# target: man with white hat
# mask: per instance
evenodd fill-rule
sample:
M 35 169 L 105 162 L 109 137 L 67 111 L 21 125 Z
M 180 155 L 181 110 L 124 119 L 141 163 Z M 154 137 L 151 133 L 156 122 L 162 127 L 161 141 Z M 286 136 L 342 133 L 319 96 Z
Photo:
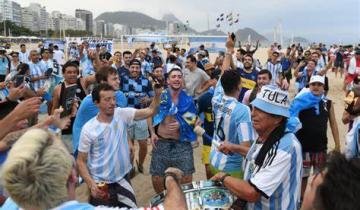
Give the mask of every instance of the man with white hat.
M 229 176 L 223 173 L 216 174 L 212 179 L 222 181 L 224 185 L 239 198 L 239 205 L 245 209 L 258 210 L 262 209 L 277 210 L 293 210 L 299 208 L 302 163 L 301 146 L 294 134 L 286 131 L 286 127 L 287 119 L 290 115 L 289 110 L 289 102 L 288 93 L 273 86 L 263 86 L 256 98 L 251 104 L 253 107 L 251 116 L 253 125 L 259 136 L 250 149 L 245 160 L 245 170 L 244 180 L 237 179 Z
M 317 107 L 313 107 L 300 111 L 299 115 L 299 119 L 302 124 L 302 127 L 296 134 L 302 146 L 303 162 L 303 166 L 302 197 L 304 194 L 312 166 L 314 174 L 320 171 L 326 162 L 327 146 L 328 141 L 327 132 L 328 122 L 330 122 L 330 126 L 335 144 L 335 150 L 340 152 L 340 146 L 339 133 L 335 116 L 333 102 L 326 97 L 322 97 Z M 322 96 L 324 93 L 325 80 L 324 76 L 315 75 L 310 78 L 309 87 L 309 91 L 316 96 Z

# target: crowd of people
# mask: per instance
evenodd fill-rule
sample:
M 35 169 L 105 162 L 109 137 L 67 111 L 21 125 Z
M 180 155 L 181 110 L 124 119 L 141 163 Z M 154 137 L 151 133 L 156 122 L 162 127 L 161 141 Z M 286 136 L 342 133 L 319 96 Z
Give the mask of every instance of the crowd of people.
M 360 47 L 332 45 L 329 50 L 322 43 L 306 47 L 294 44 L 284 50 L 276 42 L 269 48 L 267 61 L 263 64 L 255 57 L 259 41 L 253 50 L 251 44 L 237 48 L 234 37 L 229 35 L 225 44 L 226 52 L 219 52 L 214 62 L 202 44 L 196 52 L 188 52 L 174 43 L 161 51 L 155 43 L 142 49 L 108 52 L 106 47 L 100 45 L 91 50 L 87 41 L 75 45 L 66 56 L 56 45 L 51 44 L 46 48 L 40 43 L 37 49 L 27 49 L 27 45 L 21 42 L 19 52 L 0 47 L 0 156 L 1 172 L 0 203 L 3 209 L 162 209 L 187 209 L 186 200 L 180 185 L 192 182 L 195 171 L 193 149 L 199 146 L 198 140 L 202 140 L 202 160 L 207 179 L 220 182 L 237 197 L 233 209 L 308 210 L 341 210 L 360 209 L 357 192 L 360 188 L 360 146 L 359 142 L 360 120 Z M 149 208 L 139 208 L 131 181 L 134 176 L 145 171 L 144 162 L 149 157 L 148 144 L 152 145 L 150 165 L 151 182 L 156 193 L 167 192 L 163 203 Z M 331 71 L 342 80 L 346 98 L 342 122 L 350 125 L 342 155 L 339 131 L 333 102 L 327 95 L 331 85 L 327 77 Z M 85 184 L 89 192 L 88 204 L 77 202 L 75 192 L 79 184 Z M 328 123 L 334 140 L 335 151 L 328 151 Z M 289 94 L 289 88 L 294 88 L 296 95 L 292 99 Z M 137 155 L 134 148 L 135 143 L 139 147 Z

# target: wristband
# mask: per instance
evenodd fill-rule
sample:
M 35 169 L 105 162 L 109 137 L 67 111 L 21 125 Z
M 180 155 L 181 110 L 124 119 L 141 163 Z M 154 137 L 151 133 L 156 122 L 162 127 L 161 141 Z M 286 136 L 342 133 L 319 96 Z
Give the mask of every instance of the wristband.
M 170 176 L 176 181 L 177 184 L 178 182 L 178 180 L 176 174 L 171 172 L 166 172 L 164 178 L 164 189 L 166 190 L 167 189 L 166 186 L 166 179 L 169 175 Z

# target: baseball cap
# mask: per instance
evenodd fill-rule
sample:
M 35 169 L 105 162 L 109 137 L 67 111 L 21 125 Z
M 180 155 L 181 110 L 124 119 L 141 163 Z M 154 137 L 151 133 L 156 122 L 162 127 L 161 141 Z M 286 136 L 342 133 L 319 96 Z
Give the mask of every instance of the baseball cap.
M 256 97 L 252 103 L 251 104 L 255 107 L 267 113 L 286 117 L 287 119 L 290 115 L 289 111 L 290 103 L 288 95 L 288 92 L 280 89 L 280 88 L 274 86 L 268 85 L 262 87 L 260 93 L 258 93 Z
M 129 66 L 133 65 L 137 65 L 141 66 L 141 62 L 139 60 L 135 59 L 134 59 L 130 61 L 130 65 Z
M 310 84 L 317 82 L 323 84 L 325 84 L 325 80 L 324 76 L 317 75 L 313 75 L 310 79 L 309 85 Z

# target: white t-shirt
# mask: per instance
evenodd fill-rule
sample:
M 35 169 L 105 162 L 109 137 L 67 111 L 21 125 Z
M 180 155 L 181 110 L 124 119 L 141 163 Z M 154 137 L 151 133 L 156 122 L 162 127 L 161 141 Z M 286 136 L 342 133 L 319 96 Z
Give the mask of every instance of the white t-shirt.
M 201 95 L 199 94 L 197 94 L 196 91 L 205 81 L 210 80 L 210 78 L 206 73 L 205 71 L 199 68 L 196 69 L 192 71 L 186 68 L 183 70 L 184 79 L 185 83 L 185 88 L 186 92 L 189 96 L 193 96 L 195 100 L 196 99 Z
M 79 146 L 77 151 L 88 153 L 88 167 L 91 177 L 97 182 L 103 181 L 109 183 L 114 183 L 120 181 L 132 168 L 128 143 L 127 138 L 127 125 L 134 120 L 136 109 L 130 108 L 116 108 L 115 110 L 113 119 L 111 123 L 105 123 L 98 121 L 97 116 L 88 121 L 84 126 L 81 131 Z
M 64 53 L 60 50 L 54 50 L 54 53 L 53 58 L 57 61 L 59 65 L 63 65 L 64 63 Z

